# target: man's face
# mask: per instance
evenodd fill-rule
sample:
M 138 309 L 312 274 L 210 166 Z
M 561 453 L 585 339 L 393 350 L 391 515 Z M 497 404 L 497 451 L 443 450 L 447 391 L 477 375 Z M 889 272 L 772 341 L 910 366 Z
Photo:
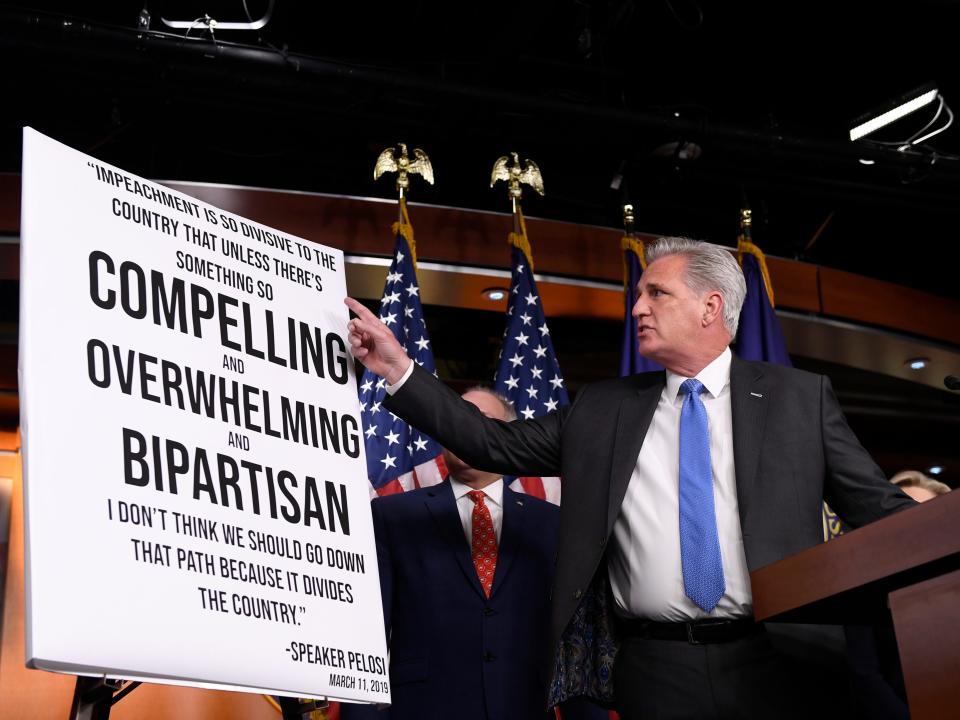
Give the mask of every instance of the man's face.
M 638 322 L 638 345 L 640 354 L 669 367 L 696 353 L 702 337 L 704 316 L 706 311 L 705 301 L 686 285 L 683 275 L 687 260 L 684 256 L 672 255 L 655 260 L 643 271 L 638 287 L 638 299 L 631 312 Z
M 461 396 L 462 398 L 478 407 L 482 413 L 488 417 L 500 420 L 507 420 L 506 411 L 501 402 L 489 393 L 480 391 L 470 391 Z M 443 448 L 443 457 L 450 474 L 460 480 L 466 482 L 474 475 L 479 475 L 482 471 L 477 471 L 458 458 L 455 454 L 445 448 Z

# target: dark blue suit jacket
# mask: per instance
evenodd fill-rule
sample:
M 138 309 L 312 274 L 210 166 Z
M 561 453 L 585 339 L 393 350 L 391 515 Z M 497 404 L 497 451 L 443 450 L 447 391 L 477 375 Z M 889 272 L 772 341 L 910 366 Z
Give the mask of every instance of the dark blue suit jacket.
M 553 717 L 545 712 L 546 684 L 544 654 L 548 648 L 550 597 L 559 525 L 559 509 L 544 501 L 504 488 L 502 529 L 491 597 L 487 599 L 478 580 L 450 483 L 377 499 L 372 504 L 386 626 L 389 640 L 392 707 L 379 714 L 369 706 L 342 705 L 341 716 L 346 720 L 385 718 L 392 720 L 526 720 Z

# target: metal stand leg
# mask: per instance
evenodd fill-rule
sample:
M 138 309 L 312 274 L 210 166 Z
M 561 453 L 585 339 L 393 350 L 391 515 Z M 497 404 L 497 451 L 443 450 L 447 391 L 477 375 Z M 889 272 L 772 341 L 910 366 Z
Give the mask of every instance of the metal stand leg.
M 278 697 L 277 699 L 281 709 L 283 720 L 303 720 L 308 717 L 315 711 L 327 708 L 330 704 L 325 700 L 311 700 L 289 697 Z
M 139 686 L 140 682 L 130 682 L 125 684 L 125 681 L 96 677 L 78 676 L 71 708 L 70 720 L 108 720 L 112 705 L 117 702 Z

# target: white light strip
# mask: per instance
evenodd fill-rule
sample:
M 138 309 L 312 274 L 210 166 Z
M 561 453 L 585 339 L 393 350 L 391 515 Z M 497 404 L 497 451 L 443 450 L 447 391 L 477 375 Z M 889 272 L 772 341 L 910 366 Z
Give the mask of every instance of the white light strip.
M 935 100 L 939 92 L 937 89 L 933 89 L 916 98 L 894 108 L 851 129 L 850 134 L 850 140 L 854 141 L 867 135 L 929 104 Z

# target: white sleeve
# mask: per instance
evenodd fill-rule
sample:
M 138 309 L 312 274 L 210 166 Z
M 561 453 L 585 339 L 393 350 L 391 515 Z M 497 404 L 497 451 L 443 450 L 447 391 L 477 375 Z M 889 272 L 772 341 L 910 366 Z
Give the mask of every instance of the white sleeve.
M 397 382 L 391 385 L 389 384 L 385 386 L 386 393 L 392 396 L 400 389 L 411 375 L 415 364 L 415 362 L 411 359 L 408 368 Z

